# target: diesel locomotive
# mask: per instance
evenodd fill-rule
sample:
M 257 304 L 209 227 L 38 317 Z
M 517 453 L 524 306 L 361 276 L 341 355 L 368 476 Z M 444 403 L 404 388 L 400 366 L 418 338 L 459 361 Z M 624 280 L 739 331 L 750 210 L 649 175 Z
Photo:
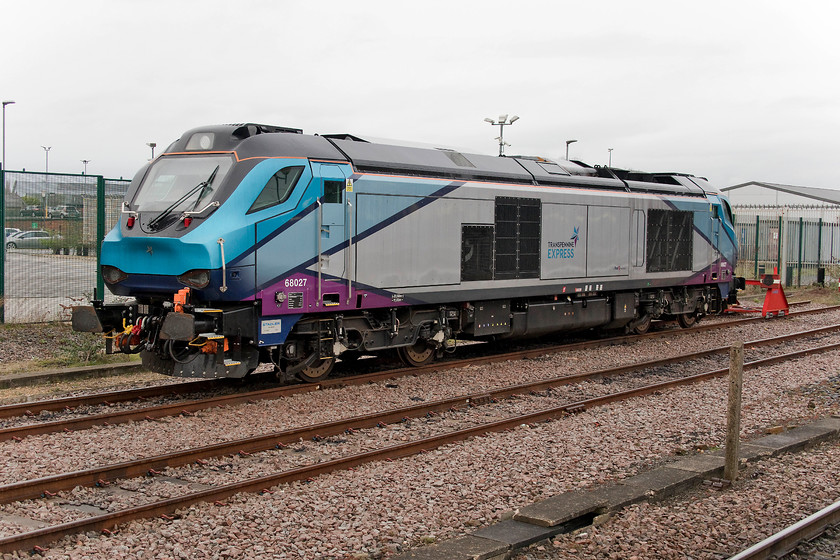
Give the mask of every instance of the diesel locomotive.
M 189 377 L 243 377 L 263 363 L 273 363 L 279 375 L 315 382 L 327 377 L 336 361 L 393 350 L 409 365 L 429 363 L 460 339 L 491 340 L 600 328 L 645 332 L 653 319 L 671 319 L 688 328 L 706 314 L 722 312 L 740 285 L 734 274 L 737 252 L 731 207 L 725 197 L 703 178 L 681 173 L 648 173 L 526 156 L 502 157 L 373 142 L 350 134 L 304 135 L 300 129 L 254 124 L 205 126 L 190 130 L 135 175 L 122 204 L 120 219 L 101 246 L 101 273 L 110 292 L 127 300 L 122 303 L 95 302 L 72 309 L 73 329 L 105 333 L 108 351 L 139 352 L 146 367 L 162 374 Z

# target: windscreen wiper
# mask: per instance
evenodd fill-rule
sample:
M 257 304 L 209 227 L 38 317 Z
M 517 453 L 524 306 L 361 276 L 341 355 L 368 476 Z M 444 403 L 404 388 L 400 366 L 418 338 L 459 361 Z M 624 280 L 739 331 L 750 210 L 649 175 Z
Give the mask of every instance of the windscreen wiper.
M 206 193 L 211 190 L 211 185 L 219 168 L 218 164 L 213 171 L 210 176 L 204 183 L 201 189 L 192 210 L 195 210 L 198 206 L 198 205 L 204 197 Z
M 209 187 L 213 180 L 219 168 L 219 165 L 217 165 L 206 181 L 201 182 L 187 192 L 164 210 L 156 217 L 147 224 L 150 229 L 156 230 L 158 225 L 176 209 L 181 204 L 190 197 L 197 192 L 200 191 L 199 200 L 203 197 L 204 189 Z

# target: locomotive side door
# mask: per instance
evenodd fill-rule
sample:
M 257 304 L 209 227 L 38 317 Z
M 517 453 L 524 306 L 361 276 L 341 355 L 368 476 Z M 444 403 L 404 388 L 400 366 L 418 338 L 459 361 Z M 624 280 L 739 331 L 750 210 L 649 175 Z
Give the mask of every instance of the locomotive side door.
M 712 236 L 711 234 L 712 250 L 711 280 L 717 280 L 719 279 L 721 263 L 720 240 L 721 218 L 718 205 L 714 204 L 713 203 L 711 216 L 712 224 Z
M 338 305 L 343 300 L 349 300 L 351 296 L 350 274 L 352 266 L 351 256 L 352 246 L 352 220 L 353 200 L 352 183 L 348 179 L 344 167 L 332 164 L 318 164 L 316 175 L 320 177 L 321 184 L 319 214 L 318 251 L 319 255 L 318 272 L 319 304 L 325 306 Z

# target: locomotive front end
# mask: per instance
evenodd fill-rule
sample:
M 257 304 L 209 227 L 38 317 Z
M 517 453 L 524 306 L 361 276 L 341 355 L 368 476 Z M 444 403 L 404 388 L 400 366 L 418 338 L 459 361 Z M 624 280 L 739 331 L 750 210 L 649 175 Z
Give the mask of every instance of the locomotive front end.
M 72 320 L 74 330 L 104 333 L 108 352 L 140 353 L 146 367 L 160 373 L 185 377 L 242 377 L 259 364 L 256 327 L 257 319 L 253 254 L 255 222 L 260 218 L 253 210 L 265 183 L 258 165 L 263 158 L 240 158 L 236 151 L 246 139 L 260 133 L 259 125 L 200 128 L 189 132 L 138 173 L 131 184 L 121 207 L 119 222 L 102 243 L 101 273 L 110 293 L 130 300 L 113 304 L 100 300 L 73 309 Z M 277 185 L 289 191 L 302 173 L 298 172 L 288 185 Z

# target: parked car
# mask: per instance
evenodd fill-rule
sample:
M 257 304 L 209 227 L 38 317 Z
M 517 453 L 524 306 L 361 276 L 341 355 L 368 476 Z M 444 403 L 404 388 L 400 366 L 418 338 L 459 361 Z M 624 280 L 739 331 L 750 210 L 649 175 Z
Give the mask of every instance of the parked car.
M 62 205 L 50 209 L 48 213 L 50 218 L 79 218 L 81 215 L 77 207 L 73 206 L 66 205 Z
M 6 249 L 25 248 L 47 248 L 50 241 L 63 238 L 58 234 L 52 234 L 46 231 L 40 230 L 33 230 L 20 232 L 10 237 L 6 241 Z
M 5 230 L 5 238 L 7 239 L 11 236 L 15 234 L 20 233 L 21 230 L 17 228 L 11 227 L 6 227 Z
M 28 205 L 20 211 L 20 216 L 32 216 L 34 217 L 43 215 L 43 209 L 38 205 Z

